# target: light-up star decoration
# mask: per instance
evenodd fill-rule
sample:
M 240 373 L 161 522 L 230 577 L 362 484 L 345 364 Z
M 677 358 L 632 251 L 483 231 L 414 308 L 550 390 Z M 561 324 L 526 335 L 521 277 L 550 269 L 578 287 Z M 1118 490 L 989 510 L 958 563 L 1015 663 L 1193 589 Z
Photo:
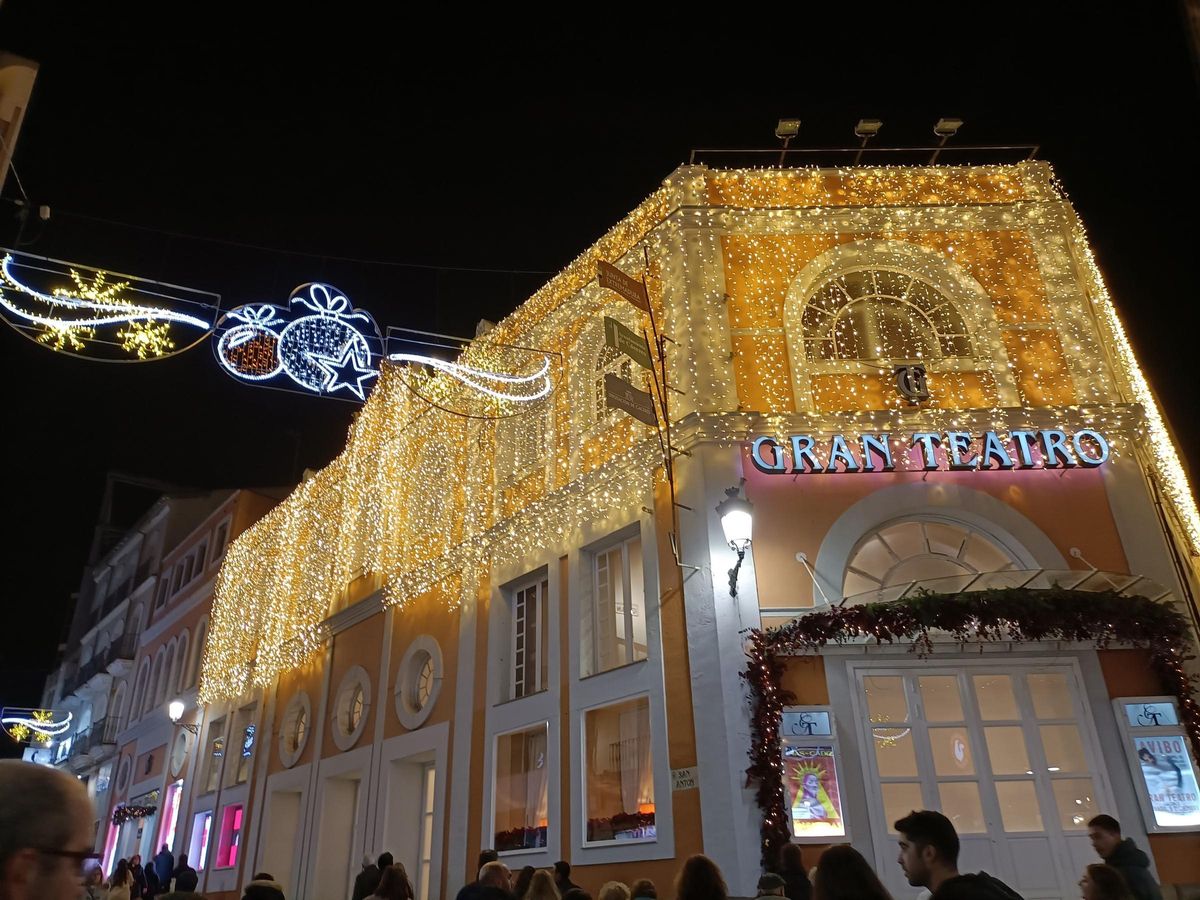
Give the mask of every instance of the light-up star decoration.
M 53 743 L 54 739 L 68 732 L 73 718 L 70 712 L 57 712 L 53 710 L 22 708 L 3 708 L 0 712 L 0 725 L 13 740 L 19 743 L 27 743 L 48 746 Z
M 221 337 L 213 344 L 219 364 L 232 376 L 241 380 L 282 387 L 296 386 L 313 393 L 362 401 L 378 373 L 383 341 L 372 315 L 353 307 L 344 294 L 330 285 L 314 282 L 297 287 L 290 296 L 288 308 L 267 304 L 248 304 L 231 309 L 216 325 Z
M 139 362 L 164 358 L 189 349 L 211 332 L 219 296 L 130 276 L 114 277 L 106 271 L 13 251 L 0 250 L 0 314 L 13 329 L 48 349 L 101 361 Z

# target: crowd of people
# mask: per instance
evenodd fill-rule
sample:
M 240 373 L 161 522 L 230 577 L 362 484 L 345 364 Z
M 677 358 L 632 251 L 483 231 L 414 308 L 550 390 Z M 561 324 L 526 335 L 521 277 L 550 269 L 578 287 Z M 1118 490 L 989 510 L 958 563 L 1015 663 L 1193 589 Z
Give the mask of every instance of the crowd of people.
M 4 759 L 0 763 L 0 900 L 200 900 L 197 874 L 183 854 L 176 861 L 166 844 L 145 867 L 138 855 L 118 860 L 106 879 L 92 845 L 90 802 L 78 781 L 57 769 Z M 909 884 L 922 890 L 922 900 L 1021 900 L 1020 894 L 987 872 L 963 873 L 958 868 L 960 840 L 951 821 L 939 812 L 924 810 L 910 813 L 893 824 L 899 839 L 898 863 Z M 798 845 L 785 845 L 775 866 L 758 879 L 757 900 L 893 900 L 869 862 L 849 844 L 825 848 L 812 869 L 807 871 Z M 514 874 L 493 849 L 480 854 L 477 879 L 459 890 L 456 900 L 657 900 L 660 890 L 651 880 L 607 881 L 593 895 L 572 881 L 570 863 L 561 860 L 548 870 L 526 866 Z M 1098 815 L 1088 823 L 1089 838 L 1102 862 L 1087 866 L 1079 883 L 1081 900 L 1163 900 L 1150 870 L 1148 856 L 1121 833 L 1120 824 L 1110 815 Z M 374 860 L 365 857 L 349 900 L 415 900 L 413 886 L 404 867 L 386 852 Z M 705 855 L 693 855 L 685 861 L 665 895 L 681 900 L 727 900 L 730 894 L 719 866 Z M 244 886 L 242 900 L 286 900 L 283 888 L 269 873 L 259 872 Z

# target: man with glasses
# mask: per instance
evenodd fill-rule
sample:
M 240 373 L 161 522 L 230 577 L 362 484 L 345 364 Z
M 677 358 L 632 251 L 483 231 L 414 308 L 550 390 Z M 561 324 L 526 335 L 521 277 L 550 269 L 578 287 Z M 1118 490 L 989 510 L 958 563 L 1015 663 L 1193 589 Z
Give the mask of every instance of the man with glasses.
M 93 850 L 93 810 L 84 788 L 75 778 L 60 770 L 17 760 L 0 760 L 0 900 L 80 900 L 86 870 L 95 865 L 99 857 Z

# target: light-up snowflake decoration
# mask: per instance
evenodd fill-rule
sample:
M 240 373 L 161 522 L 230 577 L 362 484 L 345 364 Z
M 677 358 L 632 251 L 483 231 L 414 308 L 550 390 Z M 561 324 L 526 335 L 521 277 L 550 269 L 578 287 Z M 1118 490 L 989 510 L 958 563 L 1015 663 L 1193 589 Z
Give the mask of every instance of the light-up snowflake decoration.
M 59 713 L 53 710 L 20 708 L 4 708 L 0 713 L 0 725 L 13 740 L 19 743 L 37 743 L 43 746 L 48 746 L 53 743 L 54 739 L 68 732 L 73 718 L 70 712 Z

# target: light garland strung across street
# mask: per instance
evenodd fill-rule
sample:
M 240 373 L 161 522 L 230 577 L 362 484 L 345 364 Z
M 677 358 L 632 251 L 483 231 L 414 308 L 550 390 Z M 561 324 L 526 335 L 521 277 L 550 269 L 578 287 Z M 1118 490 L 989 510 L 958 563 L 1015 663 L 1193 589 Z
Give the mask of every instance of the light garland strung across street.
M 57 713 L 53 710 L 20 708 L 4 708 L 0 713 L 0 724 L 12 739 L 18 743 L 35 742 L 45 746 L 52 744 L 54 739 L 69 731 L 73 717 L 70 712 Z
M 234 697 L 306 661 L 329 638 L 324 624 L 351 580 L 369 572 L 385 580 L 385 603 L 439 602 L 451 607 L 472 603 L 489 572 L 565 542 L 585 522 L 638 510 L 654 483 L 658 446 L 645 425 L 605 412 L 595 385 L 605 363 L 600 319 L 609 314 L 639 332 L 642 314 L 594 283 L 596 261 L 627 259 L 641 275 L 641 245 L 648 247 L 656 318 L 679 343 L 667 348 L 673 383 L 688 394 L 671 401 L 681 450 L 702 439 L 740 447 L 757 435 L 826 434 L 833 428 L 905 435 L 913 431 L 986 433 L 1054 427 L 1065 412 L 1104 434 L 1115 452 L 1149 437 L 1158 448 L 1172 445 L 1097 273 L 1093 272 L 1099 333 L 1071 253 L 1091 259 L 1073 211 L 1043 164 L 994 167 L 716 172 L 681 168 L 662 188 L 455 361 L 470 382 L 470 369 L 532 378 L 548 356 L 555 389 L 517 416 L 510 402 L 475 391 L 445 368 L 407 360 L 385 367 L 352 429 L 344 452 L 233 543 L 220 573 L 201 688 L 202 702 Z M 1184 525 L 1197 521 L 1194 502 L 1174 449 L 1146 459 Z M 894 394 L 892 363 L 926 362 L 934 400 L 913 407 Z M 887 308 L 918 309 L 933 331 L 932 343 L 877 312 L 860 315 L 854 303 L 870 295 Z M 812 317 L 795 314 L 797 281 L 819 260 Z M 514 360 L 498 347 L 541 347 L 543 359 Z M 897 445 L 897 470 L 921 464 Z M 508 403 L 478 418 L 470 414 L 483 403 Z M 1108 339 L 1118 348 L 1108 368 L 1102 343 Z M 504 379 L 487 383 L 504 394 Z
M 216 296 L 127 276 L 112 281 L 107 272 L 12 251 L 5 251 L 0 266 L 0 313 L 15 330 L 51 349 L 105 361 L 144 361 L 164 358 L 192 347 L 212 331 Z M 35 281 L 48 283 L 42 290 L 34 285 Z

